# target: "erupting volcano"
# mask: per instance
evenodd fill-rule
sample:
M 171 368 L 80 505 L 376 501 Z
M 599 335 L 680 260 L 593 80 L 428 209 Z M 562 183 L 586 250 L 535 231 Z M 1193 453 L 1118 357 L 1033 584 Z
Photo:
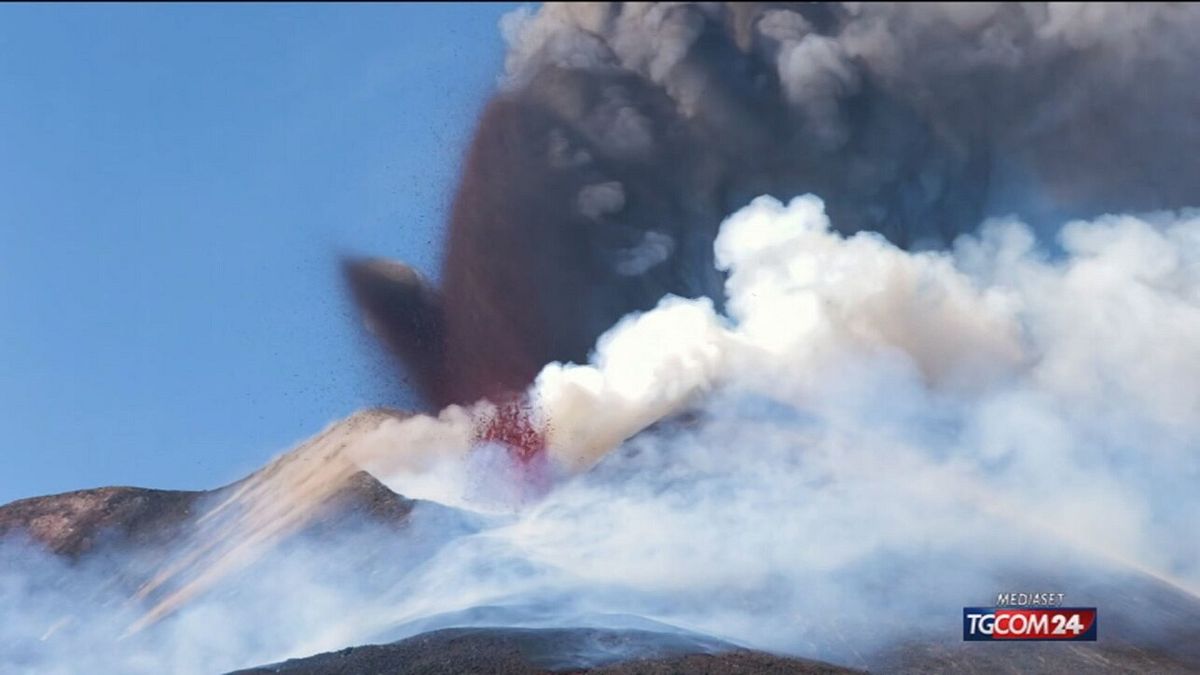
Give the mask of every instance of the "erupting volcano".
M 244 480 L 209 494 L 82 493 L 0 506 L 0 532 L 33 540 L 0 549 L 13 571 L 0 578 L 0 599 L 24 619 L 0 624 L 0 655 L 21 669 L 68 672 L 86 658 L 106 672 L 205 672 L 279 662 L 251 672 L 891 672 L 1187 672 L 1200 668 L 1200 497 L 1200 99 L 1200 6 L 1130 4 L 588 3 L 515 10 L 500 26 L 508 43 L 505 76 L 483 109 L 462 165 L 436 276 L 384 257 L 347 257 L 341 270 L 365 326 L 416 385 L 423 411 L 369 410 L 335 423 Z M 962 641 L 962 614 L 1010 590 L 1051 591 L 1102 616 L 1097 642 L 988 644 Z

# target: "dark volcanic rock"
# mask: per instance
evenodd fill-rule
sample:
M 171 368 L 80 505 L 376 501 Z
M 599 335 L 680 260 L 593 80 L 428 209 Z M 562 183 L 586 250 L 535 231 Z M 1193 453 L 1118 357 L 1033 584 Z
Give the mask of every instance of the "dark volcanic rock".
M 864 672 L 835 665 L 741 649 L 727 643 L 701 637 L 639 630 L 471 628 L 456 628 L 430 632 L 390 644 L 357 647 L 240 671 L 230 675 L 372 675 L 383 673 L 398 675 L 542 675 L 550 673 L 578 673 L 619 675 L 688 675 L 836 673 Z M 1011 674 L 1040 673 L 1157 674 L 1169 675 L 1199 672 L 1194 662 L 1158 651 L 1138 648 L 1131 645 L 1095 643 L 1010 643 L 940 644 L 912 643 L 873 657 L 869 672 L 914 675 L 924 673 Z
M 962 643 L 951 645 L 912 644 L 889 652 L 871 672 L 910 675 L 929 673 L 944 673 L 1021 675 L 1029 673 L 1060 673 L 1135 674 L 1149 673 L 1168 675 L 1196 673 L 1200 664 L 1180 660 L 1177 656 L 1127 645 L 1108 645 L 1101 643 Z
M 733 675 L 768 674 L 783 675 L 851 673 L 860 672 L 829 664 L 750 651 L 704 637 L 651 631 L 596 629 L 455 628 L 430 632 L 390 644 L 358 647 L 241 671 L 235 675 L 363 675 L 385 673 L 397 675 L 540 675 L 550 673 L 579 673 L 621 675 Z
M 19 500 L 0 507 L 0 540 L 23 536 L 54 553 L 75 559 L 101 548 L 146 551 L 163 549 L 183 538 L 185 527 L 209 508 L 233 494 L 246 483 L 275 470 L 271 463 L 258 472 L 232 484 L 211 491 L 172 491 L 127 487 L 105 487 Z M 391 491 L 366 472 L 358 472 L 320 505 L 304 523 L 303 532 L 321 535 L 352 519 L 388 524 L 404 523 L 414 503 Z M 408 413 L 390 409 L 378 408 L 359 412 L 329 427 L 293 451 L 338 431 L 354 434 L 388 419 L 403 419 Z
M 0 507 L 0 538 L 22 534 L 54 553 L 75 558 L 90 551 L 101 542 L 138 546 L 157 544 L 169 539 L 178 526 L 194 515 L 197 503 L 207 493 L 190 491 L 171 491 L 126 487 L 105 487 L 19 500 Z

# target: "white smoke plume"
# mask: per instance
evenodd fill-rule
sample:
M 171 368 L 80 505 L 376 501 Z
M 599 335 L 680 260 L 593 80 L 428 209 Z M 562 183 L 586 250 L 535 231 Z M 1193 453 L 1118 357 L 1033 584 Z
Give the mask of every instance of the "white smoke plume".
M 205 672 L 459 624 L 574 625 L 668 625 L 713 635 L 747 646 L 866 665 L 893 640 L 912 637 L 908 618 L 939 616 L 932 639 L 954 640 L 958 607 L 984 601 L 1014 578 L 1053 579 L 1077 602 L 1105 604 L 1091 582 L 1103 574 L 1152 576 L 1186 594 L 1200 589 L 1195 483 L 1200 467 L 1200 212 L 1107 217 L 1062 228 L 1060 256 L 1043 253 L 1027 227 L 1014 220 L 991 222 L 947 252 L 906 253 L 875 234 L 835 234 L 816 196 L 784 203 L 764 197 L 727 219 L 716 242 L 716 259 L 729 271 L 727 317 L 705 300 L 666 299 L 653 311 L 627 318 L 601 339 L 590 365 L 555 364 L 544 369 L 530 395 L 546 429 L 547 467 L 531 467 L 470 439 L 482 413 L 454 408 L 437 417 L 390 418 L 345 445 L 348 455 L 396 489 L 491 514 L 446 520 L 380 542 L 377 534 L 271 556 L 274 580 L 236 573 L 125 643 L 112 642 L 136 617 L 138 605 L 79 619 L 78 598 L 58 597 L 55 612 L 28 610 L 31 596 L 10 577 L 0 590 L 22 618 L 0 623 L 4 643 L 19 643 L 72 615 L 61 639 L 86 645 L 113 672 Z M 539 469 L 551 477 L 539 500 L 485 485 L 524 481 Z M 26 656 L 48 673 L 56 664 Z M 290 494 L 286 483 L 265 504 Z M 283 625 L 265 618 L 291 612 Z M 314 602 L 328 610 L 299 612 Z M 53 630 L 44 644 L 58 650 Z
M 831 658 L 880 646 L 855 635 L 896 636 L 871 621 L 899 624 L 932 608 L 945 618 L 943 640 L 956 629 L 952 607 L 983 601 L 1014 572 L 1090 580 L 1096 570 L 1151 576 L 1193 597 L 1200 588 L 1194 528 L 1200 509 L 1193 487 L 1200 468 L 1200 213 L 1111 216 L 1062 228 L 1060 258 L 1042 252 L 1027 227 L 1015 221 L 992 222 L 945 253 L 907 253 L 870 233 L 845 238 L 831 231 L 819 199 L 808 195 L 785 205 L 764 197 L 726 221 L 716 242 L 716 258 L 728 271 L 728 318 L 717 315 L 707 300 L 666 299 L 652 312 L 628 318 L 602 339 L 590 366 L 551 365 L 538 377 L 533 397 L 552 426 L 549 455 L 558 464 L 585 470 L 619 438 L 686 406 L 696 418 L 647 432 L 501 526 L 451 545 L 411 588 L 419 590 L 369 622 L 404 624 L 439 611 L 553 598 L 580 614 L 627 614 L 701 631 L 752 646 Z

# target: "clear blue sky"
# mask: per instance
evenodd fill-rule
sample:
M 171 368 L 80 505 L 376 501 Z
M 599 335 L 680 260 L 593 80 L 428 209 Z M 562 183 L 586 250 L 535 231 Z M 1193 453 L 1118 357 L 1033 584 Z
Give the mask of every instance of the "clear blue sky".
M 323 425 L 362 406 L 396 400 L 395 375 L 382 366 L 343 293 L 335 262 L 340 251 L 394 256 L 435 272 L 443 217 L 473 122 L 502 68 L 503 48 L 496 22 L 514 5 L 368 5 L 0 6 L 0 500 L 112 484 L 205 489 L 239 477 Z

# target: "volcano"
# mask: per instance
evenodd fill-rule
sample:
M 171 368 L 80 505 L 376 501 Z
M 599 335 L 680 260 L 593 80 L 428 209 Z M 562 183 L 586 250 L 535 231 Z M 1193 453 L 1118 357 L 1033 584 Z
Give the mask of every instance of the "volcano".
M 202 493 L 110 487 L 30 499 L 0 507 L 0 598 L 11 604 L 0 622 L 0 669 L 23 671 L 321 673 L 1198 672 L 1200 668 L 1200 503 L 1195 492 L 1200 426 L 1200 182 L 1200 5 L 684 3 L 614 3 L 521 10 L 505 20 L 505 76 L 482 110 L 454 196 L 437 283 L 397 260 L 350 255 L 341 269 L 366 326 L 414 382 L 424 410 L 369 409 L 334 423 L 239 482 Z M 1047 592 L 1098 612 L 1096 642 L 967 642 L 960 631 L 963 607 L 983 607 L 1011 589 Z
M 545 675 L 553 673 L 698 673 L 714 675 L 753 673 L 844 673 L 1008 672 L 1185 673 L 1200 668 L 1200 630 L 1183 630 L 1171 635 L 1148 636 L 1137 617 L 1147 611 L 1175 616 L 1179 626 L 1200 626 L 1200 603 L 1149 579 L 1127 576 L 1108 579 L 1125 611 L 1107 612 L 1102 643 L 1081 645 L 1007 645 L 952 643 L 923 636 L 918 629 L 887 649 L 843 665 L 757 651 L 717 638 L 670 626 L 654 628 L 600 628 L 586 625 L 531 628 L 491 625 L 486 617 L 469 620 L 470 628 L 437 628 L 388 643 L 357 646 L 236 671 L 241 674 L 290 673 L 314 675 L 388 673 L 440 675 L 454 673 Z M 161 565 L 189 547 L 202 516 L 228 499 L 231 493 L 263 476 L 254 476 L 208 492 L 167 491 L 124 487 L 101 488 L 20 500 L 0 507 L 0 545 L 35 547 L 63 561 L 67 577 L 75 570 L 91 584 L 116 585 L 130 594 Z M 272 548 L 288 550 L 289 540 L 300 539 L 334 547 L 342 532 L 373 525 L 372 536 L 400 536 L 411 527 L 414 508 L 422 505 L 396 494 L 364 472 L 355 473 L 296 529 L 272 543 Z M 371 432 L 360 415 L 330 427 L 297 449 L 342 432 L 348 443 Z M 271 551 L 259 551 L 262 561 L 251 563 L 245 575 L 253 583 L 272 574 Z M 123 561 L 116 575 L 98 579 L 84 573 L 91 564 L 113 558 Z M 43 638 L 42 649 L 61 649 L 67 636 L 49 630 Z M 368 417 L 375 421 L 405 417 L 400 413 L 385 410 Z M 132 650 L 148 648 L 133 638 L 119 648 Z M 222 594 L 221 582 L 205 588 L 204 593 Z M 187 670 L 207 671 L 206 663 L 189 663 Z

